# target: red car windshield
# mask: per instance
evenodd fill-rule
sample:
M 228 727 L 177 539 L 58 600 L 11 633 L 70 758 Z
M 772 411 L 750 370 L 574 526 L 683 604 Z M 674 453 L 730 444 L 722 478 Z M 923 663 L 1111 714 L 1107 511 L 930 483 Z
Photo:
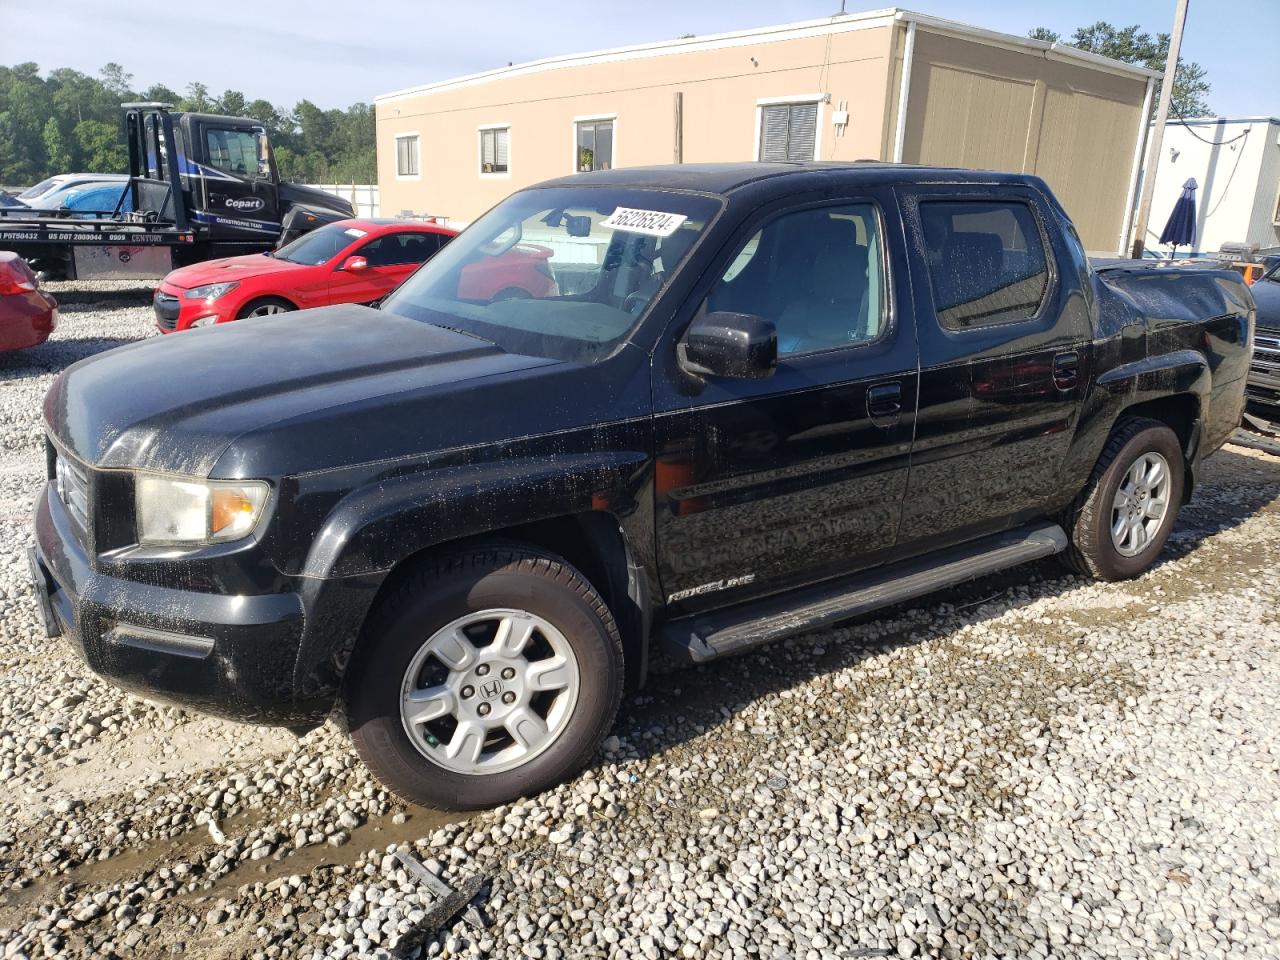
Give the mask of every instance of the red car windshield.
M 352 243 L 366 235 L 366 231 L 353 227 L 345 227 L 339 224 L 330 224 L 303 235 L 272 254 L 274 258 L 305 265 L 319 265 L 327 262 Z
M 716 197 L 664 191 L 585 186 L 531 189 L 513 194 L 464 231 L 382 303 L 382 310 L 468 333 L 493 342 L 512 353 L 592 363 L 608 354 L 627 337 L 723 205 Z M 540 270 L 545 283 L 515 282 L 523 270 Z

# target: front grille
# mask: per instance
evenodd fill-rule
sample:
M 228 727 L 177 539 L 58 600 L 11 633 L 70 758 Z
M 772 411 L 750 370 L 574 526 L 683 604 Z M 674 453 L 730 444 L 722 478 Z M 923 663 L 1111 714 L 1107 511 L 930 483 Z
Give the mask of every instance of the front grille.
M 84 468 L 59 452 L 55 452 L 55 463 L 54 484 L 57 495 L 66 508 L 70 517 L 80 530 L 82 534 L 88 529 L 90 513 L 89 477 Z
M 1254 354 L 1250 369 L 1250 377 L 1268 384 L 1280 386 L 1280 336 L 1265 335 L 1255 335 L 1254 344 Z
M 156 290 L 153 299 L 153 305 L 156 316 L 157 327 L 170 331 L 175 330 L 181 307 L 178 297 Z

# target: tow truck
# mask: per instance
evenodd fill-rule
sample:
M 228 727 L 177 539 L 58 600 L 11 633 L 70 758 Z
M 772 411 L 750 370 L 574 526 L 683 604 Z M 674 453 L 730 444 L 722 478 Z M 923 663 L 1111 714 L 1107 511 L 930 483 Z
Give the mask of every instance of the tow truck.
M 172 105 L 156 102 L 122 103 L 129 156 L 129 179 L 113 211 L 32 211 L 19 207 L 0 207 L 0 250 L 13 250 L 44 274 L 72 279 L 131 278 L 159 279 L 176 267 L 214 258 L 266 251 L 319 226 L 356 215 L 351 203 L 324 191 L 280 181 L 268 133 L 256 119 L 174 111 Z

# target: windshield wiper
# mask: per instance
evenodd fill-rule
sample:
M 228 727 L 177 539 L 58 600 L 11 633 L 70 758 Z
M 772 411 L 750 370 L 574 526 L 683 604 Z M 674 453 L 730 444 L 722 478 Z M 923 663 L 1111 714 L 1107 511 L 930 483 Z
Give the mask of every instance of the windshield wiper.
M 497 345 L 495 341 L 467 330 L 443 324 L 427 321 L 430 324 L 449 331 L 460 334 L 495 345 Z

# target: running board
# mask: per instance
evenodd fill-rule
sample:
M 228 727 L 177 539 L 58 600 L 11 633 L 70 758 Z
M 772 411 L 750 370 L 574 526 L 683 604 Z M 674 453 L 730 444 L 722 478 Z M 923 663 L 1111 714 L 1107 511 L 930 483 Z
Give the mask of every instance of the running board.
M 736 608 L 683 618 L 664 625 L 659 635 L 665 651 L 676 659 L 701 663 L 738 653 L 775 640 L 818 629 L 871 611 L 893 605 L 1007 568 L 1060 553 L 1069 545 L 1065 533 L 1058 524 L 1042 524 L 1022 528 L 952 547 L 937 553 L 759 600 Z

